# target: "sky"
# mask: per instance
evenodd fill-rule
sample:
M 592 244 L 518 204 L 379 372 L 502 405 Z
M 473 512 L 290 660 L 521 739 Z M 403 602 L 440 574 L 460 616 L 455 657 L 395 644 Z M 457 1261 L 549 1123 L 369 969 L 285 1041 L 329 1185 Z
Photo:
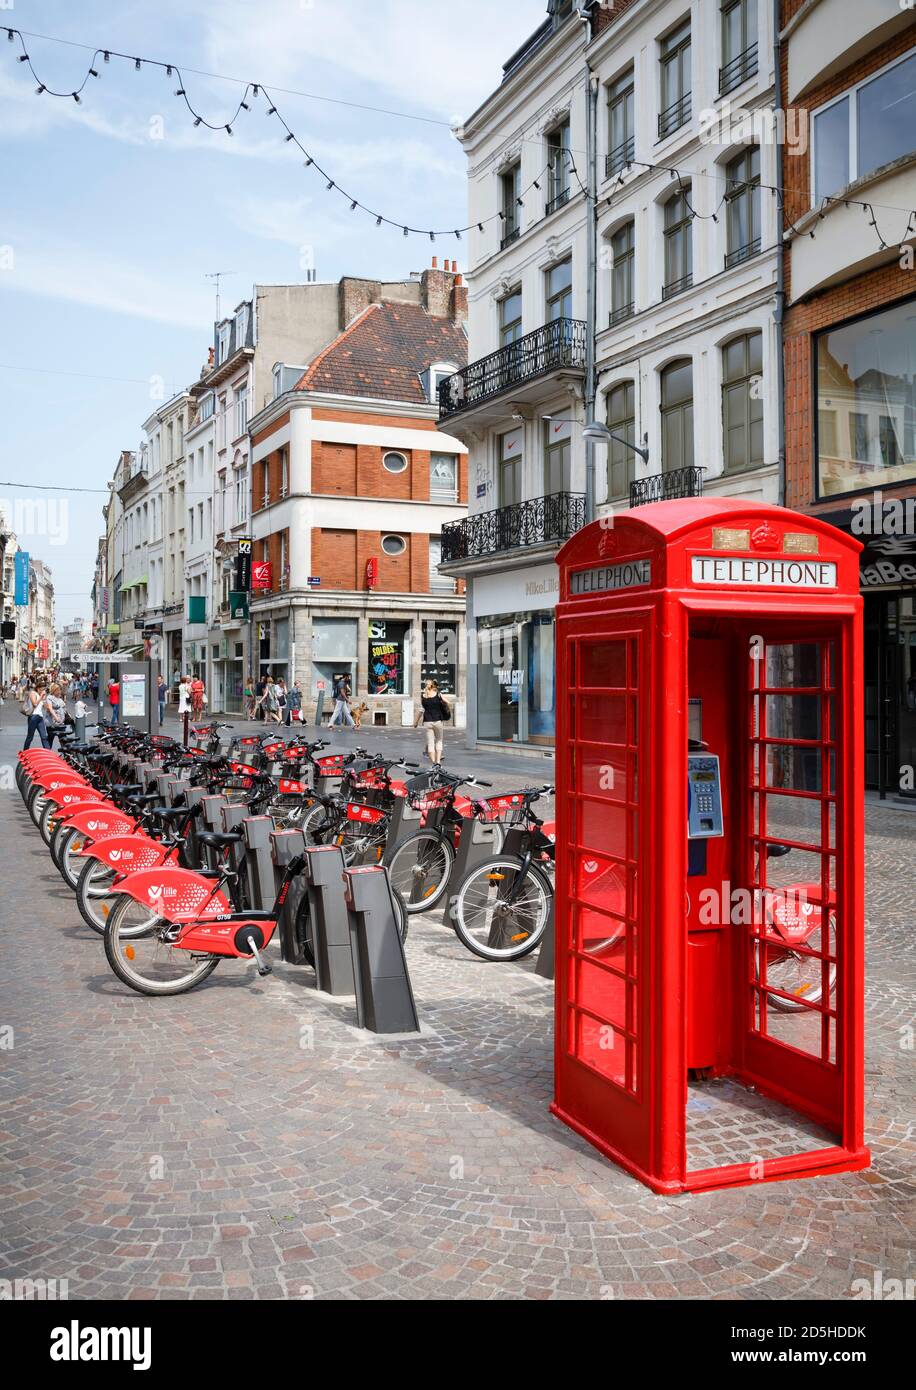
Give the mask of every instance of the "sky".
M 229 312 L 258 283 L 297 281 L 314 262 L 319 281 L 334 281 L 344 274 L 396 279 L 427 266 L 433 249 L 427 238 L 409 237 L 358 213 L 305 164 L 260 96 L 234 121 L 232 136 L 193 125 L 173 75 L 112 57 L 88 82 L 80 102 L 36 93 L 37 83 L 1 28 L 19 29 L 38 78 L 47 88 L 70 92 L 84 78 L 94 47 L 178 64 L 191 105 L 214 125 L 230 119 L 248 81 L 266 85 L 288 124 L 338 185 L 391 218 L 417 226 L 463 226 L 467 219 L 465 158 L 449 127 L 469 115 L 499 80 L 503 63 L 545 18 L 547 0 L 458 0 L 450 5 L 426 0 L 136 0 L 0 0 L 0 505 L 20 532 L 19 543 L 53 569 L 57 626 L 92 613 L 89 594 L 106 490 L 121 450 L 138 447 L 144 421 L 159 402 L 197 379 L 211 339 L 215 308 L 213 272 L 222 271 L 222 312 Z M 464 269 L 463 241 L 440 245 Z

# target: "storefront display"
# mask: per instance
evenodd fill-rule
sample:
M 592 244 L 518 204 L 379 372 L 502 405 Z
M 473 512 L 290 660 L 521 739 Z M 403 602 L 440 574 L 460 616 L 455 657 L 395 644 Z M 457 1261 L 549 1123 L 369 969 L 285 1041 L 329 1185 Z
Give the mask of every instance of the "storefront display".
M 458 633 L 457 625 L 425 622 L 423 633 L 423 662 L 421 666 L 421 681 L 433 680 L 437 682 L 440 692 L 445 695 L 457 695 L 456 677 L 457 667 Z
M 368 627 L 368 695 L 402 695 L 408 692 L 406 673 L 409 667 L 409 624 L 369 618 Z
M 479 740 L 553 745 L 555 729 L 554 650 L 554 623 L 552 610 L 481 617 L 477 625 L 478 656 L 477 671 L 477 732 Z

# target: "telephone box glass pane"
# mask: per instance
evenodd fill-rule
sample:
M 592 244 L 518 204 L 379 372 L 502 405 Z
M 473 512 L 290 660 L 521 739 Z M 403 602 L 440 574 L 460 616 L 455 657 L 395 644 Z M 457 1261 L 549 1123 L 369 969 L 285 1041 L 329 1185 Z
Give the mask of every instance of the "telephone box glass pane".
M 627 656 L 625 639 L 592 644 L 583 644 L 580 678 L 579 682 L 582 687 L 588 687 L 625 689 L 627 684 Z
M 580 695 L 578 703 L 579 715 L 578 735 L 580 739 L 602 743 L 625 744 L 627 740 L 626 699 L 625 695 L 588 693 Z

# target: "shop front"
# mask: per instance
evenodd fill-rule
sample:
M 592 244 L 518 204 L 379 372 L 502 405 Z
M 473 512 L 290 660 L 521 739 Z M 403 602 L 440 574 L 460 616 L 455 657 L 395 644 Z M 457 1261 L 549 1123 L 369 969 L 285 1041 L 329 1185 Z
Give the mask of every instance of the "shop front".
M 831 326 L 813 336 L 817 402 L 815 451 L 817 500 L 810 511 L 863 542 L 859 578 L 865 602 L 864 640 L 866 785 L 882 795 L 916 799 L 916 478 L 916 301 L 912 298 Z
M 472 583 L 472 599 L 475 625 L 476 739 L 480 742 L 550 747 L 554 746 L 556 698 L 554 671 L 555 642 L 553 605 L 558 591 L 557 569 L 551 564 L 532 569 L 478 577 Z

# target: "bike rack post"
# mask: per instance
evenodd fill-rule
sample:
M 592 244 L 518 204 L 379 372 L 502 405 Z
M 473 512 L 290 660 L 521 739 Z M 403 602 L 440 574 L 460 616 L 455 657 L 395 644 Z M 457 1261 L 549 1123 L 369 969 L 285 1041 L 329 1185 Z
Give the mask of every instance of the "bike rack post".
M 442 926 L 453 927 L 452 912 L 452 897 L 467 874 L 480 863 L 499 853 L 502 845 L 503 827 L 499 822 L 483 822 L 475 816 L 464 821 L 446 891 L 442 915 Z
M 188 851 L 191 862 L 200 862 L 200 847 L 197 841 L 197 834 L 200 818 L 194 816 L 190 822 L 188 835 L 189 841 Z M 206 794 L 206 789 L 202 787 L 195 787 L 187 786 L 183 788 L 187 807 L 197 806 L 201 804 Z
M 382 863 L 388 865 L 400 841 L 419 828 L 422 812 L 411 805 L 407 796 L 396 798 L 392 811 L 388 835 Z
M 420 1028 L 403 946 L 400 936 L 387 868 L 380 865 L 344 869 L 356 998 L 358 1026 L 380 1034 L 419 1032 Z
M 343 857 L 339 846 L 312 846 L 305 849 L 305 878 L 309 896 L 309 905 L 318 989 L 332 995 L 353 995 L 355 991 L 354 966 L 351 950 L 349 918 L 344 894 Z
M 292 878 L 278 921 L 282 960 L 287 963 L 297 965 L 306 963 L 304 944 L 296 935 L 296 925 L 300 904 L 306 891 L 303 875 Z M 275 890 L 278 890 L 286 869 L 291 861 L 302 854 L 305 849 L 304 834 L 300 830 L 273 831 L 270 836 L 272 858 L 275 872 Z
M 245 839 L 249 883 L 255 910 L 267 911 L 272 907 L 275 896 L 275 883 L 270 838 L 273 827 L 273 820 L 267 816 L 255 817 L 248 816 L 242 823 L 242 829 Z
M 222 808 L 229 805 L 225 797 L 218 795 L 205 795 L 201 802 L 203 819 L 207 830 L 214 832 L 222 832 Z
M 554 979 L 555 973 L 555 938 L 554 903 L 551 899 L 547 923 L 538 956 L 535 973 L 542 978 Z

